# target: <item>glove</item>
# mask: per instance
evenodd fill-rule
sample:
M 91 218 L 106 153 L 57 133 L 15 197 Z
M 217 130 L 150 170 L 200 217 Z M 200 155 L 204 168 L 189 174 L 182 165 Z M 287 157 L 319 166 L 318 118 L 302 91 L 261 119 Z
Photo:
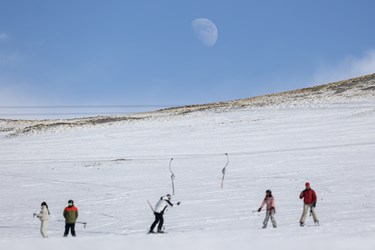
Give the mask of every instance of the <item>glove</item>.
M 181 203 L 182 202 L 177 202 L 178 207 Z
M 312 206 L 315 208 L 316 206 L 316 202 L 313 202 Z
M 261 208 L 260 209 L 259 207 L 258 212 L 261 212 Z

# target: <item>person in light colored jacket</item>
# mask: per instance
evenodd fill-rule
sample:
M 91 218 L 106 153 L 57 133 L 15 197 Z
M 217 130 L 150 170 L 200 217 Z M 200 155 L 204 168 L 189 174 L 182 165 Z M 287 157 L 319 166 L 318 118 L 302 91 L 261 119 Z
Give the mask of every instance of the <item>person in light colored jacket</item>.
M 275 229 L 277 226 L 277 224 L 274 215 L 276 211 L 275 208 L 276 206 L 274 196 L 273 198 L 271 190 L 267 190 L 266 193 L 266 195 L 258 210 L 259 213 L 266 204 L 266 216 L 263 222 L 263 228 L 266 228 L 268 223 L 269 219 L 271 219 L 272 224 Z
M 47 203 L 46 202 L 42 202 L 41 205 L 41 211 L 38 213 L 34 213 L 34 218 L 35 216 L 40 219 L 41 223 L 40 233 L 41 231 L 41 233 L 44 238 L 48 238 L 47 230 L 48 228 L 48 221 L 50 213 L 48 207 Z
M 158 224 L 158 228 L 157 233 L 164 233 L 164 231 L 162 229 L 164 221 L 164 220 L 163 216 L 166 209 L 169 206 L 173 207 L 175 205 L 170 201 L 172 197 L 170 194 L 167 194 L 167 195 L 160 198 L 160 199 L 155 206 L 154 213 L 155 217 L 155 221 L 153 223 L 150 228 L 149 233 L 154 233 L 154 231 L 153 231 L 156 225 Z M 175 204 L 180 205 L 180 201 Z

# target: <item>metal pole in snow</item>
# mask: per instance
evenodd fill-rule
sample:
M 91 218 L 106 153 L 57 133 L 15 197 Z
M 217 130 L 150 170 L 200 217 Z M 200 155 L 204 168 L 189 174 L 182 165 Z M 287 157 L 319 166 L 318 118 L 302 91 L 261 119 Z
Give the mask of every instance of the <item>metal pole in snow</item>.
M 227 157 L 227 161 L 225 166 L 222 170 L 223 175 L 221 185 L 222 190 L 223 188 L 225 175 L 226 173 L 226 167 L 228 166 L 229 162 L 229 157 L 227 153 L 225 153 L 226 157 Z
M 173 158 L 171 158 L 170 161 L 169 165 L 169 169 L 171 173 L 172 188 L 173 194 L 174 195 L 175 195 L 175 191 L 174 184 L 175 175 L 172 170 L 171 168 L 171 164 L 173 160 Z

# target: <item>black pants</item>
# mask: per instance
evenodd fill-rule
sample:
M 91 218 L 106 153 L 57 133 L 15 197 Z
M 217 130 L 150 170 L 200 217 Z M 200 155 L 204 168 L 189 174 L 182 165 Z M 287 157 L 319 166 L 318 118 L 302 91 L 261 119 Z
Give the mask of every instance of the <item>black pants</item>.
M 151 226 L 150 231 L 153 231 L 156 225 L 159 223 L 158 227 L 158 231 L 161 231 L 163 226 L 164 221 L 163 214 L 164 213 L 160 213 L 154 212 L 155 218 L 155 220 Z
M 69 232 L 69 230 L 71 231 L 71 235 L 75 237 L 76 236 L 75 227 L 75 223 L 71 224 L 67 223 L 66 222 L 65 227 L 64 237 L 68 236 Z

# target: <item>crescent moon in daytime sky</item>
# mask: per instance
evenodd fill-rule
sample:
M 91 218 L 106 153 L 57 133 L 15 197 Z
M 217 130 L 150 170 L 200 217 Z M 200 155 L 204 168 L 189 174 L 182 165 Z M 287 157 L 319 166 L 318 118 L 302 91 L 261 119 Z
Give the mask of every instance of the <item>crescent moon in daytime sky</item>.
M 213 22 L 208 19 L 204 18 L 198 18 L 191 22 L 191 24 L 194 32 L 198 39 L 205 45 L 210 47 L 214 46 L 217 40 L 218 36 L 218 30 L 216 26 Z

